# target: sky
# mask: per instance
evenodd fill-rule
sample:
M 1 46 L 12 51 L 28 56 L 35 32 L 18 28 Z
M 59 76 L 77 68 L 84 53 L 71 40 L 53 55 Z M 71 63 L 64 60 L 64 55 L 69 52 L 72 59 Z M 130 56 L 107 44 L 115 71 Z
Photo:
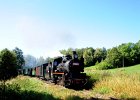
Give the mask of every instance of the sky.
M 39 58 L 40 56 L 47 57 L 52 57 L 60 55 L 59 50 L 71 48 L 75 49 L 76 48 L 83 48 L 87 47 L 100 48 L 104 47 L 107 48 L 111 48 L 119 45 L 123 43 L 133 42 L 134 43 L 138 42 L 140 39 L 140 0 L 0 0 L 0 50 L 7 48 L 11 50 L 17 47 L 21 49 L 25 55 L 29 54 Z

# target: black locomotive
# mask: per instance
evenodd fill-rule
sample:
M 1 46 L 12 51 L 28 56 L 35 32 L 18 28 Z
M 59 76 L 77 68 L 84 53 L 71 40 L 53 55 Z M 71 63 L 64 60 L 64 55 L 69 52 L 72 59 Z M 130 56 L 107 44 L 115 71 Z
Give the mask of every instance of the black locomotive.
M 71 86 L 76 86 L 76 84 L 79 88 L 80 87 L 84 86 L 87 82 L 87 78 L 86 73 L 82 73 L 84 72 L 84 60 L 82 57 L 79 61 L 77 53 L 74 51 L 73 50 L 73 54 L 72 56 L 68 55 L 62 57 L 58 57 L 53 60 L 53 62 L 47 63 L 40 66 L 34 67 L 36 68 L 31 68 L 27 70 L 27 69 L 25 70 L 24 68 L 24 74 L 29 74 L 27 75 L 39 77 L 46 80 L 51 80 L 56 84 L 60 84 L 66 87 Z M 26 72 L 27 71 L 29 72 Z

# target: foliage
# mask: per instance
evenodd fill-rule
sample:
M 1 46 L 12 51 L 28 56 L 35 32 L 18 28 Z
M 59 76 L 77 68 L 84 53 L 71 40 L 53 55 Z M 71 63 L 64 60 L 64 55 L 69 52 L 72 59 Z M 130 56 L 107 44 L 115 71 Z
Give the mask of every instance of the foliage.
M 94 53 L 94 49 L 92 48 L 87 48 L 86 50 L 85 48 L 83 55 L 84 59 L 84 63 L 86 66 L 90 66 L 94 64 L 94 56 L 93 58 Z
M 73 49 L 72 48 L 68 48 L 68 50 L 60 50 L 60 53 L 64 55 L 71 55 L 72 57 L 72 53 Z
M 24 68 L 23 67 L 25 64 L 25 62 L 22 50 L 17 47 L 13 50 L 16 54 L 17 61 L 17 65 L 18 69 Z
M 16 61 L 16 54 L 14 52 L 7 49 L 5 49 L 1 51 L 0 54 L 0 79 L 2 80 L 6 80 L 11 78 L 17 76 L 17 72 Z
M 17 99 L 24 100 L 37 99 L 42 100 L 46 99 L 53 100 L 73 100 L 77 99 L 88 100 L 92 99 L 94 97 L 100 97 L 100 99 L 110 99 L 110 97 L 117 99 L 126 99 L 124 100 L 131 99 L 140 99 L 140 74 L 139 75 L 140 71 L 136 75 L 136 71 L 140 69 L 139 65 L 135 65 L 137 66 L 127 67 L 123 68 L 124 70 L 120 70 L 123 69 L 121 68 L 106 70 L 86 70 L 89 69 L 94 68 L 94 66 L 90 67 L 86 67 L 85 69 L 87 73 L 90 77 L 90 81 L 88 82 L 88 86 L 85 88 L 89 90 L 82 89 L 84 90 L 78 90 L 68 89 L 58 85 L 48 84 L 47 85 L 45 81 L 40 81 L 40 80 L 36 78 L 32 78 L 27 76 L 19 76 L 14 79 L 7 81 L 7 84 L 9 84 L 12 86 L 6 85 L 11 88 L 7 88 L 8 90 L 6 93 L 6 97 L 9 98 L 14 98 L 14 95 Z M 134 74 L 126 74 L 125 71 L 127 71 L 128 68 Z
M 46 63 L 47 62 L 42 56 L 40 57 L 37 59 L 36 58 L 37 65 L 40 65 Z
M 37 61 L 35 57 L 31 55 L 26 55 L 24 56 L 25 62 L 25 67 L 33 67 L 37 65 Z
M 20 96 L 20 91 L 19 93 L 20 89 L 19 86 L 16 84 L 6 84 L 5 87 L 5 92 L 3 92 L 1 88 L 0 93 L 0 100 L 14 100 L 16 98 L 17 100 L 21 99 L 20 98 L 19 94 Z M 3 84 L 0 84 L 0 87 L 4 87 Z
M 41 56 L 38 58 L 35 57 L 31 55 L 26 55 L 24 56 L 25 62 L 25 67 L 29 67 L 29 68 L 41 65 L 45 63 L 53 61 L 53 58 L 48 57 L 48 58 L 45 59 L 45 58 Z
M 140 64 L 138 65 L 137 65 L 129 67 L 120 68 L 105 70 L 91 70 L 96 66 L 86 67 L 85 69 L 86 73 L 90 76 L 92 80 L 96 80 L 97 81 L 93 81 L 93 93 L 98 94 L 103 97 L 112 97 L 120 99 L 131 100 L 140 99 Z
M 3 49 L 0 53 L 0 80 L 2 80 L 1 85 L 2 83 L 1 90 L 0 89 L 1 93 L 5 99 L 5 92 L 6 86 L 5 85 L 5 81 L 9 79 L 17 76 L 18 75 L 17 68 L 17 64 L 16 66 L 17 62 L 16 55 L 13 51 L 11 51 L 6 48 L 7 49 Z
M 106 58 L 107 52 L 105 48 L 97 48 L 94 53 L 94 57 L 96 61 L 100 62 L 99 63 Z
M 84 64 L 87 66 L 90 66 L 94 64 L 95 64 L 94 57 L 94 52 L 95 50 L 91 47 L 87 48 L 82 48 L 80 49 L 76 48 L 75 51 L 77 52 L 79 61 L 83 56 L 84 60 Z M 72 53 L 73 49 L 71 48 L 66 49 L 68 50 L 60 50 L 60 53 L 64 55 L 68 55 L 66 54 L 72 55 Z
M 99 70 L 103 70 L 113 68 L 112 64 L 111 64 L 106 61 L 102 61 L 102 62 L 96 65 L 95 68 Z
M 81 57 L 83 57 L 83 55 L 85 48 L 78 49 L 77 47 L 76 51 L 78 55 L 79 60 Z
M 97 66 L 86 67 L 85 70 L 86 73 L 97 73 L 97 72 L 101 73 L 107 71 L 105 72 L 116 73 L 122 72 L 128 74 L 139 73 L 140 75 L 140 64 L 136 65 L 127 67 L 117 68 L 105 70 L 99 70 L 95 69 L 96 67 Z
M 140 41 L 136 42 L 138 43 L 124 43 L 118 46 L 111 48 L 107 50 L 105 49 L 107 48 L 97 48 L 95 49 L 91 47 L 89 48 L 77 48 L 76 51 L 79 56 L 79 58 L 82 57 L 84 57 L 84 63 L 86 67 L 91 66 L 97 64 L 99 68 L 97 69 L 104 69 L 113 68 L 124 67 L 133 65 L 138 64 L 140 63 L 139 60 L 140 62 Z M 60 54 L 61 53 L 65 55 L 68 54 L 72 54 L 72 49 L 70 48 L 67 50 L 60 50 Z M 99 66 L 98 64 L 99 62 Z
M 133 57 L 135 64 L 139 64 L 140 60 L 140 40 L 134 45 L 134 49 L 132 53 L 134 56 Z
M 135 44 L 133 43 L 125 43 L 127 44 L 123 44 L 118 47 L 118 49 L 122 56 L 124 60 L 124 66 L 129 66 L 135 64 L 135 60 L 136 52 Z
M 47 57 L 49 58 L 46 58 L 47 63 L 48 62 L 52 62 L 54 58 Z
M 116 47 L 113 48 L 109 50 L 108 49 L 107 56 L 107 57 L 105 61 L 109 64 L 110 64 L 114 67 L 120 67 L 121 65 L 122 58 L 120 53 Z
M 23 99 L 21 100 L 28 100 L 33 99 L 38 100 L 36 99 L 41 100 L 68 100 L 66 99 L 71 100 L 80 98 L 84 100 L 87 99 L 89 99 L 92 95 L 91 93 L 85 94 L 87 92 L 83 91 L 79 91 L 75 90 L 62 87 L 62 86 L 50 84 L 45 84 L 47 83 L 36 78 L 32 78 L 27 76 L 19 76 L 14 79 L 8 81 L 6 82 L 12 84 L 16 84 L 20 87 L 19 94 L 22 94 L 19 96 Z
M 31 100 L 29 99 L 38 100 L 46 100 L 44 99 L 51 100 L 60 100 L 56 98 L 54 98 L 51 94 L 45 93 L 41 93 L 36 91 L 30 90 L 22 90 L 22 89 L 19 84 L 15 83 L 9 84 L 8 82 L 6 85 L 5 95 L 4 93 L 5 97 L 4 98 L 3 93 L 0 93 L 0 100 L 16 100 L 14 99 L 19 100 Z
M 99 63 L 100 62 L 96 61 L 95 65 L 98 65 Z

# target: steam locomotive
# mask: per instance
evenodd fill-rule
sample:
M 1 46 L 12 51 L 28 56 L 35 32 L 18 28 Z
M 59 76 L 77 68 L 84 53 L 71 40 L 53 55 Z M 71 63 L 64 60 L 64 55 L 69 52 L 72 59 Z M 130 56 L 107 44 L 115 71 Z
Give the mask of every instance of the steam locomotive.
M 79 61 L 77 53 L 74 51 L 73 50 L 73 55 L 71 56 L 72 55 L 67 55 L 62 57 L 58 57 L 53 60 L 53 62 L 46 63 L 36 67 L 27 69 L 23 69 L 23 74 L 26 75 L 38 77 L 46 80 L 51 80 L 53 83 L 62 85 L 66 87 L 72 86 L 76 86 L 80 87 L 84 86 L 87 82 L 88 77 L 87 79 L 86 73 L 82 73 L 84 72 L 84 60 L 82 57 Z

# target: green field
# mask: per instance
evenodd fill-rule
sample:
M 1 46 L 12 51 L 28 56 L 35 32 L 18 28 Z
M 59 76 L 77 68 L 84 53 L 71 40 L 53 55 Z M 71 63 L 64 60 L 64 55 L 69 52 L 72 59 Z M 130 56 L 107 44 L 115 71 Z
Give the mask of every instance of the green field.
M 137 65 L 129 67 L 121 68 L 106 70 L 95 70 L 94 66 L 93 66 L 86 68 L 85 67 L 85 71 L 90 77 L 90 79 L 86 87 L 82 90 L 78 90 L 68 89 L 61 86 L 52 84 L 48 84 L 44 81 L 42 81 L 37 78 L 30 77 L 26 76 L 19 76 L 14 79 L 10 80 L 6 82 L 7 86 L 6 91 L 6 96 L 10 98 L 11 99 L 27 100 L 31 99 L 38 100 L 62 100 L 82 100 L 80 99 L 86 100 L 84 99 L 89 100 L 93 98 L 108 99 L 112 98 L 123 99 L 140 99 L 140 65 Z
M 118 68 L 106 70 L 96 70 L 95 66 L 87 67 L 85 68 L 85 72 L 89 73 L 96 72 L 102 72 L 106 71 L 115 73 L 116 72 L 123 72 L 128 74 L 139 73 L 140 73 L 140 64 L 137 65 L 128 67 L 126 67 Z

